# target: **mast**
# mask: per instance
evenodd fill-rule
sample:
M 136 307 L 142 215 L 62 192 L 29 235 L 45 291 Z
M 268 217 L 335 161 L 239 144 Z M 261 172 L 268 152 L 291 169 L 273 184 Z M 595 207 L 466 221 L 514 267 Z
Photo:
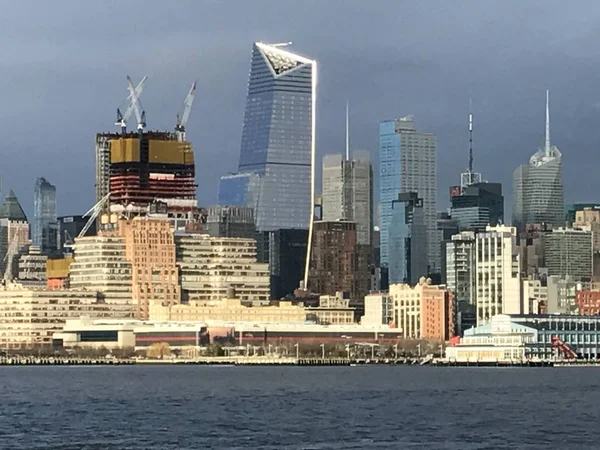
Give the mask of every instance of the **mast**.
M 545 142 L 545 156 L 550 156 L 551 145 L 550 142 L 550 123 L 549 100 L 549 90 L 547 90 L 546 93 L 546 119 Z
M 350 156 L 349 137 L 349 103 L 347 99 L 346 101 L 346 143 L 345 141 L 346 147 L 346 160 L 350 160 Z

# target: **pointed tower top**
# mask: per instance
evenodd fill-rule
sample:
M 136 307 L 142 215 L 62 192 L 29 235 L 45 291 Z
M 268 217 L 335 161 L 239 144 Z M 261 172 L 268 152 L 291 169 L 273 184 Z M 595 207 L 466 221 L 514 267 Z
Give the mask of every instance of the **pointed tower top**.
M 4 218 L 15 221 L 27 221 L 27 218 L 15 194 L 12 189 L 11 189 L 0 207 L 0 218 Z
M 347 99 L 346 102 L 346 160 L 350 160 L 350 156 L 349 137 L 349 103 Z
M 551 147 L 550 140 L 550 123 L 549 100 L 549 90 L 547 90 L 546 93 L 546 122 L 545 141 L 545 145 L 544 149 L 546 156 L 549 156 Z

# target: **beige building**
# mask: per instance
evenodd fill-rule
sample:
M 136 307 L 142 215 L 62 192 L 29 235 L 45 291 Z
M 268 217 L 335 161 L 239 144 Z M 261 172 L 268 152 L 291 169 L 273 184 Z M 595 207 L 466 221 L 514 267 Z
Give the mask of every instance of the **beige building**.
M 239 299 L 244 303 L 261 304 L 269 303 L 270 295 L 270 280 L 268 263 L 258 263 L 256 257 L 256 243 L 255 239 L 214 237 L 204 234 L 176 233 L 175 237 L 177 266 L 179 266 L 182 295 L 182 299 L 190 302 L 195 301 L 221 300 L 226 297 L 228 288 L 233 287 Z
M 175 260 L 175 246 L 173 233 L 169 221 L 142 217 L 136 217 L 131 220 L 121 220 L 118 225 L 118 234 L 125 239 L 125 258 L 131 264 L 132 272 L 132 298 L 137 307 L 136 317 L 143 320 L 148 319 L 150 302 L 155 301 L 165 305 L 171 305 L 180 303 L 181 296 L 178 278 L 178 270 Z
M 20 254 L 18 265 L 19 270 L 18 275 L 19 282 L 24 285 L 31 287 L 46 287 L 46 269 L 48 257 L 42 254 L 39 246 L 30 245 L 26 253 Z
M 365 297 L 365 313 L 361 320 L 361 324 L 367 326 L 376 326 L 389 325 L 393 320 L 393 307 L 390 295 L 386 292 L 382 292 L 380 293 L 371 293 Z
M 70 266 L 70 288 L 95 292 L 99 292 L 107 303 L 133 303 L 132 296 L 132 268 L 126 257 L 126 251 L 125 238 L 108 234 L 102 234 L 95 236 L 88 236 L 75 239 L 74 248 L 74 259 Z
M 306 311 L 304 307 L 295 305 L 288 301 L 279 301 L 277 305 L 255 306 L 246 306 L 237 298 L 225 298 L 220 300 L 198 301 L 191 301 L 187 304 L 182 304 L 166 306 L 156 303 L 150 303 L 150 320 L 155 321 L 202 322 L 210 320 L 215 321 L 273 323 L 303 323 L 306 319 Z
M 389 295 L 392 302 L 394 326 L 398 328 L 402 337 L 408 339 L 418 339 L 447 340 L 454 335 L 455 320 L 452 293 L 443 286 L 431 285 L 431 281 L 422 277 L 417 285 L 413 287 L 407 284 L 392 284 L 389 288 Z
M 308 314 L 307 318 L 314 320 L 320 324 L 331 325 L 341 325 L 352 324 L 354 323 L 355 309 L 349 306 L 350 300 L 345 298 L 343 292 L 336 292 L 336 295 L 321 295 L 319 298 L 319 306 L 305 308 Z
M 51 345 L 53 333 L 61 330 L 67 319 L 77 319 L 83 316 L 93 318 L 132 318 L 135 311 L 132 304 L 107 304 L 99 301 L 95 292 L 79 290 L 60 290 L 28 289 L 19 284 L 10 283 L 5 286 L 0 286 L 0 348 L 27 348 L 40 345 Z

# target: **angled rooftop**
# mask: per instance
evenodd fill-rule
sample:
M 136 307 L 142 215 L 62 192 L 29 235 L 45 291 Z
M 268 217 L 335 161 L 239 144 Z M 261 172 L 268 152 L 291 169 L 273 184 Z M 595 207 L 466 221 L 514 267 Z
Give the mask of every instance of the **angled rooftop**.
M 279 46 L 268 45 L 261 42 L 256 42 L 255 44 L 275 74 L 276 75 L 281 75 L 300 66 L 313 63 L 313 61 L 309 59 L 299 55 L 283 50 Z
M 27 218 L 22 207 L 19 202 L 14 192 L 10 190 L 8 195 L 4 199 L 3 203 L 0 207 L 0 218 L 8 219 L 14 221 L 27 221 Z

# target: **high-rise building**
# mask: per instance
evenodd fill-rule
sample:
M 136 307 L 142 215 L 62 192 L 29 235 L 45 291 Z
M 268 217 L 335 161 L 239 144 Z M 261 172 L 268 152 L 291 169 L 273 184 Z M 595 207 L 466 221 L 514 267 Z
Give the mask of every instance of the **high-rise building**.
M 578 305 L 576 300 L 577 296 L 577 291 L 581 289 L 581 283 L 578 283 L 572 276 L 562 277 L 553 275 L 547 277 L 547 314 L 554 314 L 560 313 L 565 314 L 576 314 Z
M 19 256 L 30 243 L 29 235 L 30 231 L 29 224 L 26 216 L 14 192 L 11 189 L 0 207 L 0 277 L 4 277 L 5 280 L 12 280 L 18 276 L 18 264 Z
M 341 155 L 335 154 L 325 155 L 323 159 L 322 190 L 322 220 L 327 221 L 343 220 L 356 222 L 358 245 L 371 245 L 373 228 L 373 205 L 372 201 L 373 193 L 372 169 L 368 152 L 354 152 L 354 159 L 344 159 Z
M 256 256 L 256 241 L 253 239 L 213 237 L 206 234 L 175 233 L 176 259 L 179 270 L 183 302 L 215 300 L 226 299 L 228 288 L 234 288 L 239 299 L 243 302 L 249 304 L 261 304 L 268 303 L 270 298 L 269 273 L 268 264 L 258 262 Z
M 545 234 L 551 231 L 549 226 L 545 224 L 527 224 L 522 232 L 519 233 L 519 251 L 522 273 L 527 277 L 537 279 L 548 274 L 545 268 L 544 249 L 544 243 L 543 238 Z
M 449 242 L 446 242 L 446 284 L 448 288 L 453 291 L 456 301 L 474 305 L 476 302 L 476 251 L 475 232 L 465 231 L 453 236 Z
M 393 311 L 392 315 L 394 324 L 399 330 L 399 335 L 406 339 L 428 339 L 436 341 L 445 341 L 454 336 L 455 326 L 455 315 L 453 293 L 442 286 L 431 284 L 431 280 L 422 277 L 414 287 L 407 284 L 394 284 L 390 285 L 389 295 L 391 299 Z
M 257 229 L 262 232 L 288 228 L 308 229 L 312 215 L 312 202 L 314 198 L 315 119 L 317 62 L 286 50 L 281 46 L 256 42 L 253 46 L 238 170 L 236 177 L 221 178 L 220 197 L 227 200 L 226 204 L 235 205 L 231 200 L 236 199 L 256 202 L 256 206 L 250 203 L 243 205 L 254 208 Z M 246 173 L 257 174 L 260 178 L 257 194 L 247 191 L 256 186 L 251 177 L 242 175 Z
M 513 224 L 521 232 L 528 223 L 545 223 L 557 228 L 565 225 L 562 173 L 562 154 L 557 147 L 550 144 L 549 106 L 548 93 L 547 91 L 546 112 L 546 136 L 544 148 L 537 151 L 529 160 L 529 164 L 520 166 L 514 171 L 513 180 L 514 203 L 513 216 Z
M 485 232 L 476 235 L 476 286 L 477 320 L 478 325 L 489 322 L 494 315 L 501 314 L 522 314 L 520 264 L 516 242 L 516 231 L 515 227 L 501 226 L 492 227 L 488 226 Z
M 44 254 L 51 254 L 57 251 L 58 228 L 56 200 L 56 187 L 47 181 L 44 177 L 36 178 L 34 193 L 34 221 L 32 229 L 32 240 L 33 244 L 39 247 Z
M 207 209 L 206 229 L 209 235 L 216 237 L 229 237 L 252 238 L 256 238 L 256 233 L 253 209 L 243 206 L 214 206 Z
M 96 200 L 99 201 L 110 192 L 109 210 L 119 213 L 125 211 L 129 214 L 145 215 L 154 202 L 159 201 L 166 204 L 168 216 L 177 229 L 187 221 L 197 218 L 198 210 L 196 195 L 194 153 L 190 142 L 180 140 L 175 132 L 147 132 L 97 134 L 96 141 Z
M 308 230 L 286 229 L 259 233 L 257 239 L 257 261 L 269 264 L 271 293 L 271 299 L 279 299 L 290 296 L 299 286 L 304 277 L 308 240 Z
M 600 277 L 600 209 L 591 207 L 587 207 L 580 210 L 576 211 L 573 226 L 575 228 L 591 232 L 593 236 L 593 275 L 596 280 Z
M 591 281 L 593 273 L 592 267 L 593 255 L 593 232 L 575 229 L 558 228 L 544 234 L 543 239 L 545 264 L 548 271 L 548 276 L 556 276 L 563 278 L 569 276 L 578 281 Z
M 401 119 L 381 122 L 379 133 L 380 181 L 381 221 L 381 264 L 386 266 L 391 263 L 393 242 L 390 235 L 393 221 L 393 202 L 398 199 L 398 194 L 403 193 L 415 192 L 422 201 L 425 227 L 427 236 L 426 246 L 418 249 L 424 253 L 427 260 L 428 273 L 441 273 L 440 244 L 437 240 L 437 231 L 436 216 L 437 212 L 436 139 L 433 134 L 417 131 L 414 125 L 412 115 Z
M 131 220 L 121 220 L 118 224 L 118 234 L 125 239 L 126 260 L 131 264 L 132 278 L 132 300 L 137 305 L 136 317 L 145 321 L 149 318 L 150 302 L 157 302 L 164 305 L 172 305 L 180 303 L 181 297 L 178 275 L 178 269 L 175 258 L 175 246 L 173 233 L 168 220 L 135 217 Z
M 461 231 L 484 231 L 487 225 L 495 226 L 504 223 L 504 199 L 502 193 L 502 187 L 500 183 L 481 182 L 470 185 L 458 190 L 457 187 L 451 188 L 451 217 L 456 221 Z M 456 193 L 459 195 L 452 195 Z
M 396 200 L 391 202 L 391 214 L 387 232 L 389 254 L 388 258 L 389 270 L 389 284 L 400 283 L 416 284 L 421 277 L 427 275 L 428 268 L 427 263 L 427 255 L 424 250 L 427 246 L 427 231 L 423 201 L 416 192 L 398 193 Z
M 307 289 L 312 292 L 327 295 L 335 295 L 337 291 L 349 293 L 350 307 L 357 308 L 357 313 L 362 315 L 365 295 L 370 291 L 370 274 L 369 270 L 370 252 L 364 250 L 366 246 L 357 246 L 357 235 L 355 222 L 343 221 L 318 221 L 313 224 L 313 237 Z

